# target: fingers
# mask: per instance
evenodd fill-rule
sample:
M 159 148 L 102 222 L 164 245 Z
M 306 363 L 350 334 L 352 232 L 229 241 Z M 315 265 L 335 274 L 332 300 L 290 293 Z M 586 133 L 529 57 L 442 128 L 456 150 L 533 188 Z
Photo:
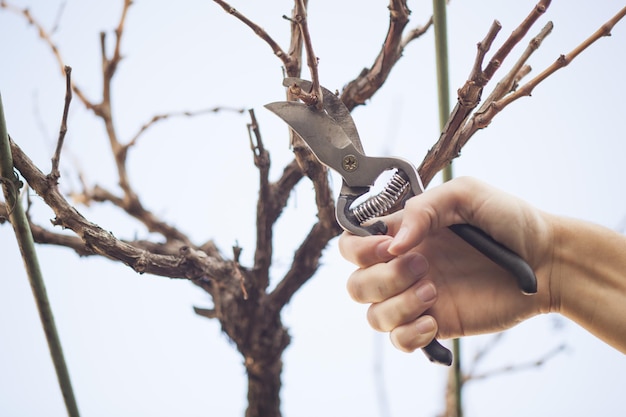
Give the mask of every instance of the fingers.
M 457 179 L 434 188 L 408 200 L 405 205 L 401 218 L 390 219 L 388 226 L 394 238 L 387 250 L 392 254 L 398 255 L 406 252 L 418 244 L 432 231 L 457 223 L 466 223 L 465 214 L 469 205 L 467 201 L 467 194 L 471 192 L 473 180 L 465 179 Z
M 377 303 L 397 295 L 406 290 L 417 282 L 420 278 L 424 276 L 428 270 L 428 263 L 425 257 L 417 253 L 411 253 L 406 255 L 395 258 L 386 263 L 378 263 L 366 268 L 362 268 L 355 271 L 349 278 L 347 284 L 347 288 L 349 293 L 354 300 L 360 303 Z
M 339 249 L 342 256 L 350 262 L 362 268 L 390 260 L 393 256 L 387 250 L 392 239 L 390 236 L 381 235 L 361 237 L 345 232 L 340 236 L 339 243 Z
M 390 339 L 394 347 L 402 351 L 409 353 L 419 348 L 422 348 L 429 344 L 436 336 L 438 330 L 437 323 L 433 317 L 426 315 L 424 315 L 409 323 L 394 328 L 390 333 Z
M 434 284 L 428 280 L 418 281 L 418 282 L 405 291 L 382 302 L 372 304 L 368 310 L 367 317 L 369 324 L 376 330 L 386 332 L 390 331 L 401 325 L 414 321 L 436 302 L 437 292 Z

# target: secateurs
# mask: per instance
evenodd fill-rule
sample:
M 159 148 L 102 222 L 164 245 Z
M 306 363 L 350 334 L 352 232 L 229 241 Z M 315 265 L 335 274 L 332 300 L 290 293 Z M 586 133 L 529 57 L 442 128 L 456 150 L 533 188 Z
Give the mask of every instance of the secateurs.
M 402 208 L 409 198 L 422 193 L 424 189 L 416 168 L 406 159 L 391 157 L 369 157 L 365 155 L 356 127 L 349 111 L 337 96 L 323 87 L 323 111 L 299 102 L 274 102 L 265 106 L 285 121 L 303 140 L 321 162 L 341 175 L 343 180 L 336 207 L 337 221 L 344 230 L 360 236 L 387 233 L 387 225 L 376 218 Z M 537 288 L 536 276 L 528 264 L 516 254 L 496 241 L 479 229 L 467 224 L 450 225 L 451 230 L 494 262 L 508 271 L 516 278 L 519 288 L 526 294 L 536 293 Z M 434 339 L 423 351 L 431 361 L 447 365 L 452 364 L 452 353 Z M 356 200 L 368 193 L 382 173 L 391 170 L 393 175 L 383 190 L 360 203 Z M 306 91 L 310 90 L 311 82 L 295 78 L 286 78 L 282 85 L 289 86 L 296 85 Z

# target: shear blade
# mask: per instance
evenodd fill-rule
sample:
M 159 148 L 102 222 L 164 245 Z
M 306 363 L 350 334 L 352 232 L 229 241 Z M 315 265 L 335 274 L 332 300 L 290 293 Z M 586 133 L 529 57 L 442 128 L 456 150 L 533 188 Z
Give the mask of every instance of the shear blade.
M 276 102 L 264 105 L 266 108 L 274 113 L 286 122 L 304 141 L 322 163 L 339 172 L 341 172 L 343 150 L 347 150 L 353 153 L 358 153 L 362 156 L 346 133 L 337 122 L 324 112 L 318 111 L 300 103 L 292 102 Z
M 365 153 L 355 124 L 350 112 L 338 96 L 329 90 L 321 86 L 323 97 L 323 107 L 326 112 L 338 125 L 350 139 L 352 143 L 361 153 Z M 294 85 L 294 84 L 305 90 L 310 92 L 313 83 L 309 81 L 293 77 L 288 77 L 283 80 L 283 84 L 286 88 Z

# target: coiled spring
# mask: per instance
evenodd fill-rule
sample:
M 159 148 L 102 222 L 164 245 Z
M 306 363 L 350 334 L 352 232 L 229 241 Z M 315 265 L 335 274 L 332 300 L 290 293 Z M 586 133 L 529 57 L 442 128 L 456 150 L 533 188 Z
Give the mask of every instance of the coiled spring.
M 361 224 L 372 218 L 386 214 L 389 210 L 395 206 L 399 199 L 403 197 L 409 186 L 409 181 L 402 176 L 399 172 L 396 171 L 383 190 L 378 194 L 371 197 L 353 209 L 352 213 Z

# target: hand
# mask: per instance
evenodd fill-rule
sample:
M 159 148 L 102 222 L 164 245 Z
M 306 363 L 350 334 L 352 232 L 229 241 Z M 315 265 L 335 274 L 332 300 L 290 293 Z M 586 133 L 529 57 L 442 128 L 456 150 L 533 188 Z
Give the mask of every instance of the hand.
M 383 218 L 389 229 L 388 236 L 357 237 L 344 232 L 339 242 L 342 255 L 360 268 L 351 275 L 348 284 L 348 292 L 357 302 L 372 303 L 368 311 L 368 321 L 375 330 L 390 332 L 393 344 L 401 350 L 412 351 L 428 344 L 434 337 L 447 338 L 503 330 L 529 317 L 553 309 L 550 294 L 550 271 L 552 260 L 553 235 L 551 217 L 520 200 L 473 179 L 460 178 L 430 190 L 409 200 L 402 211 Z M 522 295 L 512 277 L 450 231 L 447 226 L 459 223 L 469 223 L 481 229 L 525 259 L 536 273 L 538 280 L 538 293 L 532 296 Z

